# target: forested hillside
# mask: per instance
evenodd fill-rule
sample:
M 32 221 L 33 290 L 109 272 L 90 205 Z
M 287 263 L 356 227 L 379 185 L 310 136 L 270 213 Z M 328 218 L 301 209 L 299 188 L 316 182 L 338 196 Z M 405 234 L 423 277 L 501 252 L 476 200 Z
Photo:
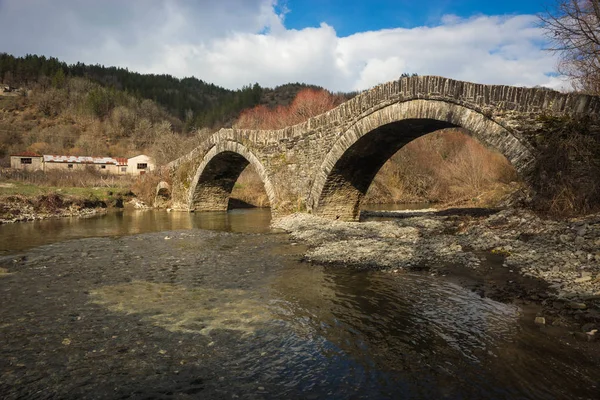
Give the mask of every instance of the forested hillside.
M 17 57 L 4 53 L 0 53 L 0 81 L 9 86 L 30 88 L 55 86 L 69 77 L 87 78 L 102 87 L 122 91 L 138 99 L 149 99 L 162 106 L 174 116 L 182 121 L 182 131 L 190 132 L 200 128 L 215 128 L 231 125 L 242 110 L 261 104 L 271 107 L 289 104 L 300 90 L 307 88 L 319 88 L 315 86 L 297 83 L 284 85 L 271 89 L 263 88 L 257 84 L 250 84 L 238 90 L 229 90 L 193 77 L 180 79 L 170 75 L 142 74 L 123 68 L 98 65 L 87 65 L 80 62 L 70 65 L 55 58 L 33 55 Z M 346 99 L 354 94 L 344 94 Z
M 65 77 L 84 77 L 104 87 L 124 91 L 137 98 L 151 99 L 165 108 L 173 115 L 184 121 L 186 130 L 192 130 L 196 127 L 210 127 L 225 123 L 234 117 L 243 109 L 260 103 L 262 88 L 258 85 L 250 86 L 234 91 L 225 89 L 193 77 L 181 79 L 168 75 L 142 74 L 123 68 L 98 65 L 87 65 L 80 62 L 70 65 L 55 58 L 33 55 L 18 57 L 3 53 L 0 56 L 0 77 L 5 84 L 18 87 L 48 86 Z

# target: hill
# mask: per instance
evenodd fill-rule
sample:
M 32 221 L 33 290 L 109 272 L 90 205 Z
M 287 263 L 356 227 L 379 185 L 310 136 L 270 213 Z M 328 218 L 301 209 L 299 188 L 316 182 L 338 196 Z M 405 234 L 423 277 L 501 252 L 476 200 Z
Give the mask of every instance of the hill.
M 55 58 L 33 55 L 17 57 L 4 53 L 0 53 L 0 79 L 5 85 L 29 89 L 39 87 L 58 86 L 67 78 L 86 78 L 102 87 L 125 93 L 139 99 L 149 99 L 161 106 L 172 115 L 183 122 L 182 131 L 191 132 L 201 128 L 216 128 L 231 125 L 242 110 L 261 104 L 271 107 L 289 104 L 299 91 L 305 88 L 320 88 L 316 86 L 297 83 L 283 85 L 273 89 L 263 88 L 257 84 L 249 85 L 237 90 L 229 90 L 193 77 L 188 77 L 181 79 L 165 74 L 142 74 L 118 67 L 108 67 L 101 65 L 87 65 L 80 62 L 70 65 Z

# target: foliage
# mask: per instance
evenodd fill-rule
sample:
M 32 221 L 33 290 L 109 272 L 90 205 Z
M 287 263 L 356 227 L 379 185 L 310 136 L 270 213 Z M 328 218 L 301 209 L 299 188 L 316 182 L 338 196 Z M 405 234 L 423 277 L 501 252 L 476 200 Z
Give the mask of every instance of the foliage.
M 540 16 L 544 28 L 553 46 L 551 49 L 559 54 L 561 58 L 559 66 L 559 72 L 573 79 L 574 86 L 578 90 L 592 94 L 600 94 L 600 0 L 560 0 L 553 9 Z
M 368 203 L 433 202 L 455 202 L 459 200 L 471 200 L 487 191 L 493 190 L 499 185 L 507 184 L 517 179 L 515 170 L 501 154 L 488 149 L 461 129 L 446 129 L 423 136 L 409 143 L 388 160 L 377 175 L 368 191 L 364 201 Z
M 235 124 L 235 127 L 249 129 L 279 129 L 306 121 L 310 118 L 328 111 L 338 105 L 343 101 L 342 97 L 336 96 L 325 90 L 321 89 L 309 89 L 300 90 L 290 105 L 271 108 L 261 105 L 243 111 Z
M 4 83 L 24 88 L 22 96 L 0 96 L 0 166 L 8 166 L 8 155 L 28 149 L 46 153 L 78 155 L 104 155 L 124 157 L 144 153 L 154 156 L 161 165 L 184 154 L 198 144 L 198 138 L 219 127 L 232 124 L 241 110 L 261 104 L 276 107 L 288 107 L 301 89 L 321 90 L 317 87 L 298 83 L 284 85 L 271 89 L 263 89 L 257 84 L 234 91 L 218 87 L 195 78 L 178 79 L 168 75 L 138 74 L 122 68 L 80 64 L 69 65 L 54 58 L 32 55 L 21 57 L 0 53 L 0 78 Z M 355 94 L 335 94 L 336 103 Z
M 142 201 L 147 205 L 153 205 L 155 200 L 156 192 L 158 184 L 162 181 L 168 181 L 169 177 L 164 172 L 160 171 L 154 171 L 154 172 L 138 176 L 133 183 L 131 187 L 134 194 Z
M 99 117 L 106 116 L 114 101 L 113 95 L 120 92 L 128 94 L 138 99 L 149 98 L 186 123 L 186 131 L 192 131 L 199 127 L 208 127 L 219 126 L 233 120 L 241 110 L 260 103 L 263 89 L 257 84 L 246 86 L 238 90 L 230 90 L 207 83 L 194 77 L 179 79 L 170 75 L 142 74 L 132 72 L 125 68 L 99 66 L 80 63 L 69 65 L 55 58 L 33 55 L 17 57 L 4 53 L 0 53 L 0 80 L 6 84 L 30 88 L 35 86 L 52 87 L 61 89 L 65 84 L 67 77 L 75 77 L 86 78 L 96 83 L 105 90 L 96 89 L 88 96 L 87 107 Z
M 535 194 L 534 203 L 539 210 L 556 215 L 570 215 L 583 214 L 600 210 L 600 127 L 593 122 L 589 116 L 577 117 L 552 117 L 544 116 L 541 120 L 543 128 L 537 138 L 539 153 L 531 180 Z
M 291 83 L 287 84 L 281 85 L 272 89 L 268 88 L 263 88 L 260 104 L 272 109 L 281 106 L 287 106 L 292 103 L 298 94 L 300 92 L 306 89 L 321 90 L 324 88 L 315 85 L 311 85 L 300 83 Z M 358 94 L 358 92 L 340 93 L 333 94 L 337 98 L 341 98 L 344 100 L 349 100 Z
M 0 111 L 0 155 L 5 157 L 4 164 L 8 162 L 7 154 L 28 150 L 48 154 L 93 155 L 106 155 L 118 157 L 128 157 L 144 152 L 152 154 L 164 143 L 164 137 L 172 137 L 174 133 L 181 130 L 182 122 L 170 115 L 151 100 L 140 100 L 124 92 L 111 88 L 105 88 L 86 79 L 78 78 L 66 78 L 61 87 L 36 85 L 30 90 L 28 96 L 12 98 L 14 102 Z

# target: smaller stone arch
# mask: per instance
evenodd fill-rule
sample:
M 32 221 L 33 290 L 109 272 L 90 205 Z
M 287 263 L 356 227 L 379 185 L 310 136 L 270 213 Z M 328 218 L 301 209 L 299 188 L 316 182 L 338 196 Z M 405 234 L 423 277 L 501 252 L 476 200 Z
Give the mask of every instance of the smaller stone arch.
M 169 204 L 170 199 L 171 201 L 171 188 L 169 184 L 165 181 L 161 181 L 157 186 L 155 194 L 154 207 L 159 208 L 166 208 Z
M 463 127 L 482 143 L 497 150 L 505 156 L 521 176 L 525 178 L 529 175 L 534 159 L 533 151 L 528 144 L 507 129 L 483 114 L 465 106 L 446 101 L 418 99 L 395 103 L 375 111 L 361 119 L 339 136 L 326 156 L 315 176 L 308 199 L 308 207 L 312 212 L 326 217 L 347 220 L 357 220 L 362 199 L 376 174 L 386 161 L 407 143 L 421 136 L 439 129 L 454 127 Z
M 263 165 L 252 152 L 240 143 L 228 140 L 224 140 L 216 143 L 206 154 L 196 171 L 189 190 L 188 201 L 190 211 L 226 211 L 232 190 L 240 174 L 249 164 L 253 166 L 263 183 L 272 208 L 276 203 L 275 192 L 270 179 Z

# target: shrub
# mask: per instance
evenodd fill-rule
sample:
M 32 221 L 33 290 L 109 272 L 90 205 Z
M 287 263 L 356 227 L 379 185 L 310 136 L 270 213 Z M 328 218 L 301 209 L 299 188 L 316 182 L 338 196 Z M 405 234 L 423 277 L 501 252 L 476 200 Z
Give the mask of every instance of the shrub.
M 530 180 L 535 193 L 533 205 L 540 211 L 556 215 L 572 215 L 583 214 L 600 210 L 600 128 L 588 117 L 575 118 L 571 117 L 564 117 L 558 118 L 543 116 L 542 120 L 543 128 L 536 138 L 539 152 L 533 174 Z
M 155 171 L 150 173 L 149 173 L 135 177 L 135 180 L 132 185 L 131 189 L 135 196 L 149 206 L 153 206 L 154 200 L 156 195 L 156 191 L 158 184 L 162 181 L 166 181 L 170 179 L 166 176 L 162 176 L 161 171 Z
M 306 121 L 310 118 L 321 114 L 330 110 L 340 104 L 344 100 L 340 96 L 336 96 L 325 90 L 311 89 L 304 89 L 298 93 L 292 103 L 288 106 L 279 106 L 275 108 L 271 108 L 261 105 L 242 111 L 234 127 L 245 129 L 279 129 Z

